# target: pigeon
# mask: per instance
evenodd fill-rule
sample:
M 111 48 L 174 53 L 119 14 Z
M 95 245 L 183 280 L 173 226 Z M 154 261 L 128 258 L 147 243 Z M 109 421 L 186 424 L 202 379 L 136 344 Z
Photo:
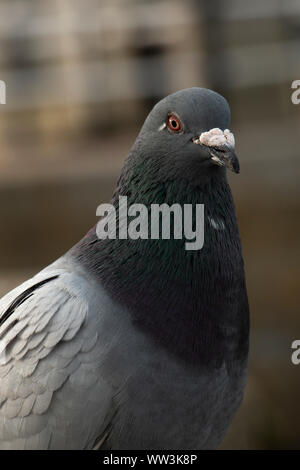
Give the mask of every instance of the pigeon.
M 149 208 L 153 204 L 204 205 L 204 242 L 201 249 L 185 250 L 185 237 L 164 239 L 107 237 L 100 239 L 95 226 L 64 255 L 33 277 L 4 296 L 0 302 L 0 449 L 95 449 L 118 450 L 184 449 L 189 450 L 214 449 L 219 446 L 242 400 L 247 379 L 249 312 L 241 244 L 232 194 L 227 179 L 227 169 L 239 173 L 239 164 L 234 148 L 234 138 L 230 129 L 230 108 L 224 97 L 209 89 L 195 87 L 174 92 L 157 103 L 147 117 L 125 162 L 110 203 L 117 211 L 120 197 L 127 197 L 128 206 L 137 203 Z

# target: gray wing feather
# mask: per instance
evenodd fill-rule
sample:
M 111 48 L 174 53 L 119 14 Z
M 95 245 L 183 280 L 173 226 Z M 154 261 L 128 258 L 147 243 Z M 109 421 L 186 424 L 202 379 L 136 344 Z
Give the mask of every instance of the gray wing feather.
M 101 376 L 99 369 L 99 346 L 97 326 L 98 313 L 89 305 L 89 298 L 93 296 L 93 291 L 86 280 L 79 274 L 70 273 L 62 269 L 45 270 L 5 296 L 0 303 L 0 449 L 36 449 L 59 448 L 70 449 L 91 448 L 96 439 L 104 432 L 111 412 L 112 392 L 111 388 Z M 11 310 L 1 325 L 1 320 L 14 301 L 24 294 L 25 298 Z M 34 290 L 35 286 L 45 280 L 43 285 Z M 50 281 L 46 283 L 47 278 L 56 276 Z M 31 294 L 26 297 L 26 291 Z

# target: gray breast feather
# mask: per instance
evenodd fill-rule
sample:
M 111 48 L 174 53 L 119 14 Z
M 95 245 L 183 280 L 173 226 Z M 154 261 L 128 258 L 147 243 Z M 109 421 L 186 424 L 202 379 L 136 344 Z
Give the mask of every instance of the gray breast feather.
M 98 337 L 95 319 L 90 312 L 86 291 L 88 284 L 82 277 L 61 270 L 44 271 L 5 296 L 0 303 L 0 449 L 73 448 L 82 448 L 91 447 L 96 439 L 103 432 L 110 409 L 111 395 L 110 386 L 102 379 L 97 368 L 96 345 Z M 1 324 L 1 320 L 18 295 L 22 299 L 22 292 L 24 297 Z M 35 289 L 35 285 L 52 278 Z M 27 296 L 26 291 L 32 294 Z

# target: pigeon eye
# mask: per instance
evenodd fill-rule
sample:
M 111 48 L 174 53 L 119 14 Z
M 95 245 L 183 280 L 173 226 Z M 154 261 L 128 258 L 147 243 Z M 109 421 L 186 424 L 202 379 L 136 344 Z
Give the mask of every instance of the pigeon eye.
M 168 128 L 173 132 L 180 132 L 182 129 L 182 125 L 180 120 L 175 114 L 171 114 L 168 118 Z

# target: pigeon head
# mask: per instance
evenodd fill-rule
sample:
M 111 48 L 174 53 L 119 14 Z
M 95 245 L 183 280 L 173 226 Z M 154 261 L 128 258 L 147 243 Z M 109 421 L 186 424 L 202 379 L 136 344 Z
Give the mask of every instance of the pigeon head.
M 137 154 L 145 161 L 143 171 L 147 171 L 147 162 L 150 162 L 157 178 L 161 177 L 162 180 L 179 177 L 184 177 L 189 180 L 196 181 L 204 175 L 223 174 L 226 167 L 235 172 L 239 173 L 239 163 L 234 151 L 234 135 L 229 131 L 230 121 L 230 109 L 226 100 L 217 93 L 205 88 L 191 88 L 182 90 L 168 96 L 157 103 L 147 117 L 133 148 L 138 150 Z

